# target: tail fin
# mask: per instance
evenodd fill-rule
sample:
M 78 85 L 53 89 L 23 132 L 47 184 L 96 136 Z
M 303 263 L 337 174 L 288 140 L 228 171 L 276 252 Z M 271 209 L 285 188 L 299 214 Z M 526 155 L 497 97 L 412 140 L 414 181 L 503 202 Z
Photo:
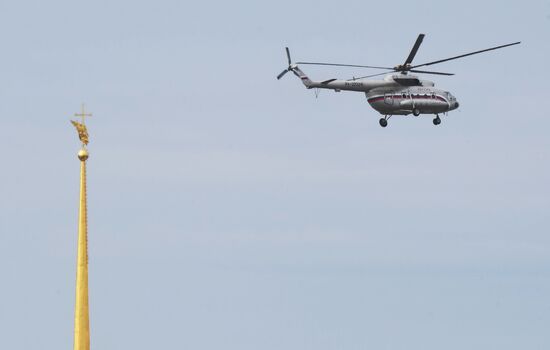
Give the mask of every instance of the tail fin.
M 301 79 L 303 84 L 308 88 L 311 88 L 313 83 L 305 73 L 298 68 L 298 66 L 293 66 L 295 67 L 292 67 L 293 72 Z

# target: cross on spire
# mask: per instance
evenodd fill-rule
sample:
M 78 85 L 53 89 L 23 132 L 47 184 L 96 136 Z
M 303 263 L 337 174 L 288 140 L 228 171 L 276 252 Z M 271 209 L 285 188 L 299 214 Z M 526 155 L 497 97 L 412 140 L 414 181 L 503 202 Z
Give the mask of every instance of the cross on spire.
M 75 116 L 80 117 L 81 117 L 82 123 L 84 126 L 85 124 L 85 119 L 86 117 L 90 117 L 93 115 L 90 113 L 86 113 L 85 106 L 84 102 L 81 106 L 81 113 L 75 113 Z

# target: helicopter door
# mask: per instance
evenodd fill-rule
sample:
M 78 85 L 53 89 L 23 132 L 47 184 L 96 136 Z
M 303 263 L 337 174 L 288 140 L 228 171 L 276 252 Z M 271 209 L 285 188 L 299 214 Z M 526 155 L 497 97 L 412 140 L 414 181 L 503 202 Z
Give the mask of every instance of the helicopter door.
M 393 94 L 387 93 L 384 96 L 384 100 L 385 104 L 392 105 L 393 103 Z

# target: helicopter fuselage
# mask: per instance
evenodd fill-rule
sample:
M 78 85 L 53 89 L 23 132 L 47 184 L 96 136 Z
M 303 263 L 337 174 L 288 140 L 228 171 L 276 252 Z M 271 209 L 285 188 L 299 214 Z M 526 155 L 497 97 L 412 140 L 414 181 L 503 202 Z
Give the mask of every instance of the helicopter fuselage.
M 412 113 L 429 114 L 436 114 L 448 112 L 458 108 L 459 104 L 451 93 L 432 87 L 406 87 L 406 88 L 386 90 L 387 91 L 373 91 L 365 94 L 372 108 L 384 115 L 407 115 Z
M 328 89 L 338 92 L 343 90 L 361 92 L 365 93 L 367 99 L 371 107 L 383 115 L 436 114 L 448 112 L 458 108 L 459 104 L 455 97 L 447 91 L 435 88 L 433 82 L 425 80 L 420 80 L 417 76 L 400 74 L 387 76 L 384 80 L 337 80 L 333 79 L 321 82 L 311 81 L 299 68 L 295 67 L 298 74 L 307 88 Z

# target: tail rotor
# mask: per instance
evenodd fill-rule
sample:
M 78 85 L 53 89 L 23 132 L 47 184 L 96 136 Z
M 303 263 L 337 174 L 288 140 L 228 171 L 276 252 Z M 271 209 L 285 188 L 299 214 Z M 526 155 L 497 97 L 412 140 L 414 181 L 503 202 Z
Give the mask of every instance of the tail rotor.
M 291 71 L 295 72 L 294 71 L 293 66 L 291 60 L 289 49 L 288 47 L 285 47 L 288 61 L 288 68 L 282 71 L 277 77 L 278 80 L 282 78 L 285 74 Z

